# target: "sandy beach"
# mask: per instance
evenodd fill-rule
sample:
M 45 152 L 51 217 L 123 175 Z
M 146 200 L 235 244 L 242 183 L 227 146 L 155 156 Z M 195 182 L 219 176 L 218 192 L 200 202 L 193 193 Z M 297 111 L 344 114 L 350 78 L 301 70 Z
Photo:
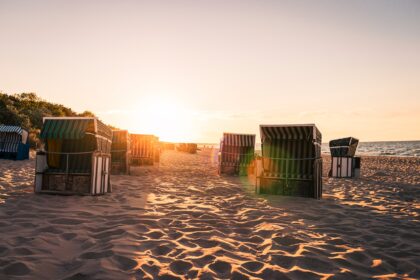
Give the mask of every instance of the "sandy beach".
M 208 152 L 202 152 L 196 155 L 167 151 L 162 154 L 160 166 L 132 168 L 132 176 L 112 176 L 113 193 L 102 196 L 72 196 L 38 195 L 33 194 L 34 160 L 20 162 L 0 160 L 0 279 L 313 279 L 420 279 L 420 158 L 362 157 L 362 177 L 358 179 L 334 179 L 326 177 L 329 167 L 329 157 L 324 157 L 324 194 L 322 200 L 276 196 L 257 196 L 247 178 L 217 176 L 217 166 Z

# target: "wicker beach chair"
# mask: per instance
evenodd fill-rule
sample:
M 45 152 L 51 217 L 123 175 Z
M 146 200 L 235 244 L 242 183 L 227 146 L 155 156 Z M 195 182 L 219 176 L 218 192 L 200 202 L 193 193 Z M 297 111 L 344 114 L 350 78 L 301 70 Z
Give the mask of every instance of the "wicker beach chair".
M 111 164 L 111 154 L 112 132 L 108 127 L 96 118 L 88 117 L 48 117 L 43 119 L 43 126 L 40 136 L 44 143 L 44 150 L 37 151 L 36 164 L 35 192 L 40 193 L 75 194 L 87 194 L 94 195 L 103 194 L 111 191 L 109 176 Z
M 127 130 L 113 130 L 113 134 L 111 150 L 111 174 L 130 174 L 130 159 L 131 155 L 130 146 L 130 136 Z
M 153 135 L 141 134 L 130 134 L 131 158 L 131 165 L 152 165 L 156 162 L 159 162 L 160 157 L 159 138 Z
M 255 134 L 244 134 L 228 133 L 224 133 L 220 143 L 219 174 L 244 175 L 248 175 L 248 170 L 254 158 L 255 144 Z
M 0 158 L 18 160 L 22 160 L 29 159 L 29 147 L 30 147 L 28 139 L 29 134 L 28 131 L 18 126 L 4 125 L 0 125 Z
M 179 151 L 188 153 L 192 154 L 196 154 L 198 149 L 198 145 L 195 143 L 179 143 L 177 147 L 178 152 Z
M 257 170 L 256 191 L 259 193 L 272 194 L 318 198 L 322 198 L 322 169 L 321 146 L 322 135 L 314 124 L 302 124 L 300 125 L 260 125 L 262 156 L 260 164 L 260 170 Z
M 329 141 L 329 145 L 331 154 L 331 168 L 329 174 L 330 177 L 341 178 L 345 178 L 360 177 L 360 164 L 361 162 L 360 157 L 355 157 L 355 154 L 359 141 L 357 138 L 351 137 L 347 137 Z

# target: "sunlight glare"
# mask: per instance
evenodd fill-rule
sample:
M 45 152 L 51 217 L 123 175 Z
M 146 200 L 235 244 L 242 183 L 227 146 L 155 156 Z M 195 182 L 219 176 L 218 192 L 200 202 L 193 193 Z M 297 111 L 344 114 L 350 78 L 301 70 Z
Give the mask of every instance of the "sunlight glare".
M 131 125 L 133 133 L 149 134 L 153 134 L 159 137 L 161 141 L 181 142 L 190 141 L 194 134 L 193 125 L 192 126 L 193 112 L 184 104 L 182 104 L 171 98 L 160 96 L 138 101 L 142 104 L 136 107 L 141 109 L 136 109 Z

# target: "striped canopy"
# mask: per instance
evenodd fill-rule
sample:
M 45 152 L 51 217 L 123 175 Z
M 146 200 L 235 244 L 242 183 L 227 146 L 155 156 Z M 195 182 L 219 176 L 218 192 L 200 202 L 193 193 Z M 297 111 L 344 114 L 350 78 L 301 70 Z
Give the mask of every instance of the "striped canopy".
M 112 130 L 105 124 L 97 119 L 95 119 L 97 127 L 97 131 L 96 132 L 97 134 L 106 138 L 109 140 L 112 140 Z
M 139 140 L 148 141 L 158 141 L 159 138 L 154 135 L 146 134 L 130 134 L 130 138 L 136 140 L 141 141 Z
M 255 134 L 242 134 L 228 133 L 224 133 L 223 136 L 223 145 L 232 146 L 241 146 L 254 147 L 255 145 Z
M 18 126 L 6 125 L 0 125 L 0 153 L 2 152 L 6 152 L 17 153 L 21 144 L 26 144 L 28 136 L 28 132 L 24 129 Z
M 261 140 L 263 141 L 266 139 L 274 139 L 295 140 L 315 140 L 315 142 L 321 143 L 321 139 L 322 137 L 320 132 L 314 124 L 309 124 L 305 125 L 260 125 Z
M 39 138 L 60 139 L 80 139 L 84 137 L 87 132 L 95 133 L 94 118 L 78 119 L 54 118 L 56 119 L 45 119 L 43 127 Z
M 112 131 L 113 135 L 111 149 L 114 152 L 113 157 L 114 158 L 118 155 L 114 153 L 117 151 L 118 152 L 125 152 L 129 150 L 130 148 L 130 139 L 129 134 L 127 130 L 114 130 Z
M 143 134 L 130 134 L 130 148 L 133 158 L 153 158 L 155 151 L 154 151 L 159 138 L 153 135 Z
M 329 143 L 329 147 L 332 148 L 349 147 L 347 146 L 355 145 L 357 146 L 359 141 L 357 138 L 351 137 L 345 137 L 347 138 L 343 138 L 332 140 Z
M 112 139 L 113 143 L 127 143 L 129 140 L 129 135 L 127 130 L 114 130 L 112 131 L 113 137 Z
M 343 138 L 332 140 L 329 143 L 330 151 L 332 156 L 354 156 L 358 145 L 359 141 L 357 138 L 351 137 L 345 137 L 347 138 Z
M 17 126 L 7 125 L 0 125 L 0 132 L 12 133 L 16 133 L 22 135 L 23 131 L 24 131 L 21 127 Z

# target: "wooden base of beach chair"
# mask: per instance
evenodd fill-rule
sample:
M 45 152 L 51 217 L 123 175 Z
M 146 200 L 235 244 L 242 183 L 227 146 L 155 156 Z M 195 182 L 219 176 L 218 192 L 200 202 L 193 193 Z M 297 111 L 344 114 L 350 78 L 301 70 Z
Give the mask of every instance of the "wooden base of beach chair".
M 111 174 L 114 175 L 128 175 L 130 172 L 130 168 L 128 164 L 129 163 L 123 162 L 111 162 Z
M 308 180 L 291 180 L 287 179 L 267 178 L 261 178 L 259 190 L 261 194 L 268 194 L 289 196 L 312 197 L 317 198 L 315 194 L 315 187 L 312 179 Z
M 40 192 L 51 193 L 73 193 L 86 194 L 90 194 L 91 180 L 91 176 L 87 174 L 88 175 L 77 175 L 55 174 L 42 174 L 42 184 Z
M 3 159 L 16 160 L 17 154 L 18 153 L 6 152 L 0 152 L 0 159 Z
M 236 166 L 228 166 L 222 165 L 220 166 L 219 167 L 219 174 L 232 175 L 238 175 L 239 172 L 238 171 Z
M 131 163 L 132 166 L 136 166 L 149 165 L 153 165 L 154 163 L 154 162 L 153 158 L 132 158 Z
M 111 187 L 109 174 L 111 154 L 93 153 L 91 169 L 89 172 L 80 173 L 72 171 L 53 171 L 47 167 L 47 155 L 43 154 L 36 154 L 35 182 L 34 191 L 37 193 L 44 193 L 70 195 L 74 194 L 85 195 L 100 195 L 112 191 Z
M 253 171 L 253 167 L 252 165 L 246 166 L 233 166 L 219 165 L 219 174 L 232 175 L 243 176 L 247 176 L 255 171 Z
M 360 177 L 360 157 L 332 157 L 331 162 L 331 168 L 329 174 L 330 177 L 339 178 L 356 178 Z

